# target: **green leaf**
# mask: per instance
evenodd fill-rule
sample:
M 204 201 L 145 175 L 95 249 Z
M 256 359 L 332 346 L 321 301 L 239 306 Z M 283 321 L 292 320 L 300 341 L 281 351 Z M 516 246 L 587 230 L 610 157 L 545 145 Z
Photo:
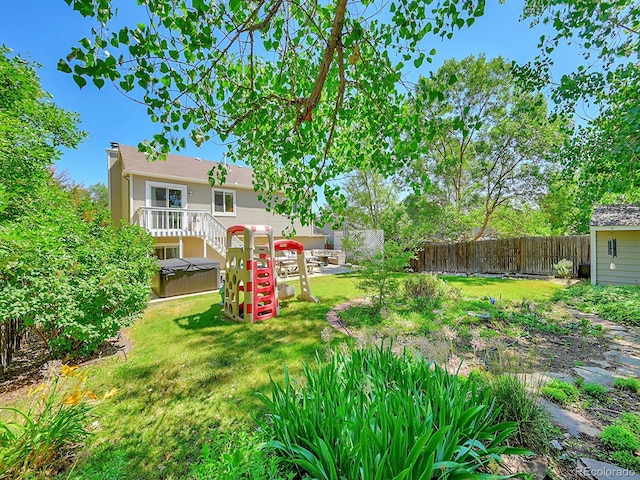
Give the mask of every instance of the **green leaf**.
M 81 88 L 83 88 L 85 85 L 86 87 L 87 82 L 82 76 L 74 74 L 73 77 L 73 79 L 77 85 Z

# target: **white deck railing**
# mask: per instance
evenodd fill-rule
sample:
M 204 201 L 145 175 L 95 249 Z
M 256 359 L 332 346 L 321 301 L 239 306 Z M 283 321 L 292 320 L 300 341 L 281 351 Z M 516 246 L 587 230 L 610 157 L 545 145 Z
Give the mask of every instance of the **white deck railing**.
M 140 226 L 146 229 L 154 236 L 197 236 L 205 239 L 209 245 L 222 255 L 226 256 L 226 227 L 207 211 L 153 207 L 140 207 L 137 213 L 137 220 Z M 238 239 L 234 238 L 233 246 L 243 246 Z

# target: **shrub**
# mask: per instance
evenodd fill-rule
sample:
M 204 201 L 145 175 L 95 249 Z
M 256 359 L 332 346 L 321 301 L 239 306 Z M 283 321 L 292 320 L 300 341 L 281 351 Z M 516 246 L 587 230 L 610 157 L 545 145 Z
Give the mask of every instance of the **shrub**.
M 558 263 L 553 265 L 556 272 L 556 276 L 560 278 L 568 278 L 572 276 L 573 270 L 573 262 L 567 259 L 561 259 Z
M 26 412 L 14 407 L 1 407 L 0 411 L 14 415 L 12 420 L 0 419 L 0 478 L 23 478 L 27 475 L 36 473 L 45 469 L 51 470 L 56 456 L 65 449 L 82 442 L 90 434 L 86 428 L 91 416 L 92 406 L 89 402 L 99 397 L 84 388 L 86 376 L 78 374 L 74 367 L 64 365 L 60 376 L 56 376 L 48 382 L 31 391 L 29 395 L 35 399 Z M 114 391 L 108 393 L 105 397 L 113 396 Z
M 582 382 L 579 386 L 580 390 L 589 396 L 597 399 L 601 401 L 605 401 L 607 399 L 607 395 L 609 391 L 606 387 L 595 383 L 586 382 Z
M 262 425 L 274 437 L 270 444 L 313 478 L 362 478 L 363 472 L 375 474 L 377 478 L 431 478 L 437 474 L 441 479 L 453 474 L 463 479 L 499 455 L 510 453 L 526 453 L 521 449 L 513 449 L 503 445 L 516 428 L 514 422 L 496 423 L 498 412 L 487 392 L 480 391 L 475 380 L 464 380 L 418 358 L 394 355 L 389 347 L 334 353 L 328 364 L 318 361 L 315 369 L 304 365 L 305 386 L 297 386 L 285 372 L 284 386 L 272 382 L 271 398 L 262 397 L 267 406 L 270 422 Z
M 576 386 L 560 380 L 554 379 L 541 388 L 541 390 L 544 396 L 559 404 L 566 404 L 577 401 L 579 397 L 579 392 Z
M 554 431 L 546 411 L 541 407 L 532 393 L 528 392 L 521 380 L 516 375 L 503 374 L 486 381 L 491 395 L 495 400 L 496 407 L 501 410 L 498 416 L 498 422 L 511 421 L 517 422 L 517 428 L 514 436 L 520 446 L 527 448 L 541 454 L 549 452 Z
M 104 210 L 95 211 L 73 203 L 69 193 L 53 184 L 42 188 L 37 198 L 33 200 L 33 209 L 4 230 L 0 228 L 0 243 L 6 248 L 0 251 L 0 319 L 18 319 L 24 327 L 33 329 L 49 346 L 55 356 L 91 353 L 106 339 L 116 334 L 121 327 L 130 324 L 142 311 L 148 303 L 150 280 L 158 265 L 153 256 L 153 238 L 137 226 L 124 226 L 116 230 L 111 225 Z
M 408 277 L 404 280 L 404 296 L 412 300 L 416 298 L 436 301 L 447 298 L 455 298 L 459 297 L 459 290 L 449 286 L 446 281 L 442 280 L 436 274 L 415 274 Z
M 601 440 L 606 446 L 612 450 L 618 450 L 634 452 L 640 448 L 640 441 L 636 435 L 620 424 L 614 424 L 606 427 L 601 433 Z
M 358 283 L 358 287 L 371 294 L 373 306 L 378 311 L 387 306 L 390 300 L 398 296 L 399 290 L 400 282 L 396 274 L 403 271 L 408 265 L 410 259 L 414 257 L 414 252 L 406 249 L 399 243 L 394 241 L 386 241 L 382 251 L 375 254 L 363 262 L 364 267 L 360 272 L 360 277 Z
M 623 390 L 627 390 L 640 395 L 640 380 L 633 378 L 615 378 L 613 385 L 614 387 Z

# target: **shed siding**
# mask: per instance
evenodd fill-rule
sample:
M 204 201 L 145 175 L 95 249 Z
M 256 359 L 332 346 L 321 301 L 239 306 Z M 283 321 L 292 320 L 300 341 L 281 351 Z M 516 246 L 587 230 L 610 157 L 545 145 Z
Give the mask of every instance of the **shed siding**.
M 605 231 L 596 231 L 597 269 L 597 283 L 601 285 L 633 285 L 640 284 L 640 231 L 617 231 L 613 232 Z M 617 257 L 608 256 L 608 240 L 615 237 L 617 241 Z M 610 269 L 611 263 L 615 264 L 615 269 Z

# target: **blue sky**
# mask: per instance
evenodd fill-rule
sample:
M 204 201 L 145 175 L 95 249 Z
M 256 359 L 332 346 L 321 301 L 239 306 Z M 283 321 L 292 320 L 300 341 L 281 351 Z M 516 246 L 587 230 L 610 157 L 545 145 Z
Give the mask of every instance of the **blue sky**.
M 56 168 L 67 171 L 71 178 L 86 185 L 106 181 L 106 149 L 111 141 L 132 145 L 136 145 L 156 132 L 157 126 L 151 123 L 147 116 L 145 107 L 125 98 L 108 84 L 101 91 L 89 85 L 80 91 L 71 76 L 57 71 L 56 66 L 59 58 L 65 57 L 78 40 L 89 35 L 93 23 L 84 19 L 61 0 L 2 0 L 0 4 L 0 43 L 11 48 L 22 57 L 35 61 L 42 65 L 39 72 L 43 88 L 52 94 L 57 105 L 80 114 L 82 127 L 90 136 L 75 150 L 65 150 Z M 496 0 L 488 0 L 485 14 L 471 28 L 458 31 L 451 41 L 430 40 L 438 51 L 436 61 L 431 65 L 424 64 L 418 72 L 407 72 L 409 78 L 428 73 L 428 68 L 437 68 L 447 58 L 462 58 L 471 54 L 485 53 L 489 59 L 500 55 L 509 60 L 523 62 L 533 59 L 537 52 L 536 47 L 541 30 L 531 31 L 528 24 L 518 21 L 524 0 L 508 0 L 502 5 Z M 212 160 L 221 160 L 223 148 L 216 145 L 207 145 L 200 148 L 190 148 L 180 153 Z M 578 65 L 579 58 L 565 50 L 556 55 L 557 75 L 572 70 Z M 133 4 L 135 0 L 129 0 L 121 3 Z

